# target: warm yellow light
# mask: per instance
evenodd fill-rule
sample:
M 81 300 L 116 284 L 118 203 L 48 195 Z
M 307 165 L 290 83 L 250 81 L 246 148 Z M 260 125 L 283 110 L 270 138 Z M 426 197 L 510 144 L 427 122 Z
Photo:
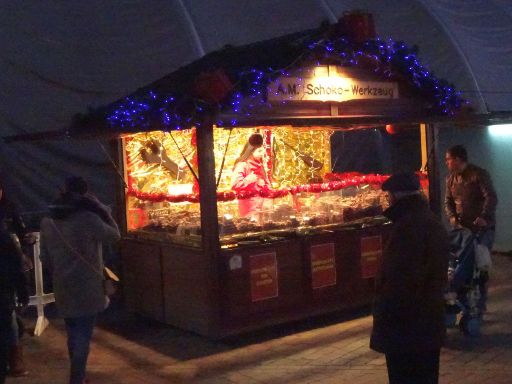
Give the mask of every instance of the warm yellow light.
M 352 79 L 344 77 L 315 76 L 314 79 L 314 84 L 308 84 L 308 88 L 306 89 L 306 93 L 309 94 L 314 95 L 315 99 L 323 101 L 328 101 L 333 99 L 333 96 L 337 96 L 342 97 L 344 94 L 349 92 L 352 84 Z
M 193 184 L 169 184 L 168 187 L 168 194 L 173 195 L 191 194 L 193 189 Z

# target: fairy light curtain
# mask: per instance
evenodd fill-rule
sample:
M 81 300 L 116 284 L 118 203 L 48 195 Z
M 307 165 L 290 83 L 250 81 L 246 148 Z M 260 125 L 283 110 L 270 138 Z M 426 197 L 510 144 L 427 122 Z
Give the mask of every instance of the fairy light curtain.
M 316 129 L 298 130 L 288 126 L 270 128 L 262 127 L 254 128 L 214 129 L 214 150 L 217 186 L 218 191 L 223 192 L 231 190 L 234 165 L 251 133 L 260 132 L 264 137 L 264 146 L 266 150 L 265 162 L 273 188 L 278 189 L 316 182 L 322 182 L 322 175 L 330 171 L 330 137 L 332 133 L 329 129 Z M 197 173 L 195 134 L 193 129 L 172 132 L 157 131 L 135 134 L 125 138 L 125 144 L 128 184 L 140 193 L 179 195 L 179 194 L 197 192 L 194 188 L 195 178 L 188 165 Z

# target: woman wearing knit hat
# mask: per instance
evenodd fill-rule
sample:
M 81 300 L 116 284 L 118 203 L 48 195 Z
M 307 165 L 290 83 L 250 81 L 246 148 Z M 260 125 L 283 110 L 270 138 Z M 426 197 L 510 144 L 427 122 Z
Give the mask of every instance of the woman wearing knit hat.
M 249 138 L 239 158 L 235 161 L 235 165 L 233 173 L 233 180 L 232 189 L 237 192 L 252 194 L 256 192 L 256 196 L 244 199 L 239 199 L 239 213 L 240 217 L 248 217 L 257 214 L 263 205 L 263 199 L 259 194 L 260 191 L 270 188 L 271 185 L 264 167 L 263 159 L 265 152 L 263 145 L 263 136 L 258 133 L 254 133 Z

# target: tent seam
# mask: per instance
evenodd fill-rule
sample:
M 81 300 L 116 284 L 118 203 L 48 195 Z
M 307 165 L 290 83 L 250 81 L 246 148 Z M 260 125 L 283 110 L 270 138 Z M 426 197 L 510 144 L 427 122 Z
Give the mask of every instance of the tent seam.
M 199 56 L 199 57 L 203 57 L 206 53 L 202 42 L 197 29 L 190 13 L 185 4 L 182 0 L 177 0 L 178 3 L 184 15 L 191 32 L 195 47 Z
M 338 19 L 328 3 L 327 2 L 326 0 L 317 0 L 323 10 L 324 10 L 328 17 L 331 23 L 336 23 L 338 22 Z
M 484 98 L 474 72 L 471 66 L 467 57 L 459 43 L 458 39 L 454 36 L 446 25 L 432 8 L 423 0 L 417 0 L 426 12 L 430 14 L 433 19 L 437 22 L 449 39 L 459 54 L 461 58 L 473 81 L 477 91 L 480 104 L 485 113 L 490 113 L 489 109 L 485 99 Z

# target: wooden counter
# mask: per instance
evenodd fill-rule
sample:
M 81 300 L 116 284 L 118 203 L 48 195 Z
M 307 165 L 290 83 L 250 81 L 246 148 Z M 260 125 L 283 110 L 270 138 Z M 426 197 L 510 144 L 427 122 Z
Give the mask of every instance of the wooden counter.
M 370 304 L 373 296 L 376 273 L 381 261 L 382 250 L 391 226 L 385 225 L 361 229 L 335 230 L 318 234 L 292 237 L 265 244 L 247 245 L 220 251 L 216 267 L 218 281 L 212 282 L 208 263 L 211 259 L 200 250 L 167 243 L 149 242 L 124 238 L 122 248 L 123 277 L 126 305 L 129 310 L 154 319 L 213 338 L 249 331 L 271 325 L 344 309 L 354 308 Z M 211 288 L 219 286 L 218 296 L 212 295 Z

